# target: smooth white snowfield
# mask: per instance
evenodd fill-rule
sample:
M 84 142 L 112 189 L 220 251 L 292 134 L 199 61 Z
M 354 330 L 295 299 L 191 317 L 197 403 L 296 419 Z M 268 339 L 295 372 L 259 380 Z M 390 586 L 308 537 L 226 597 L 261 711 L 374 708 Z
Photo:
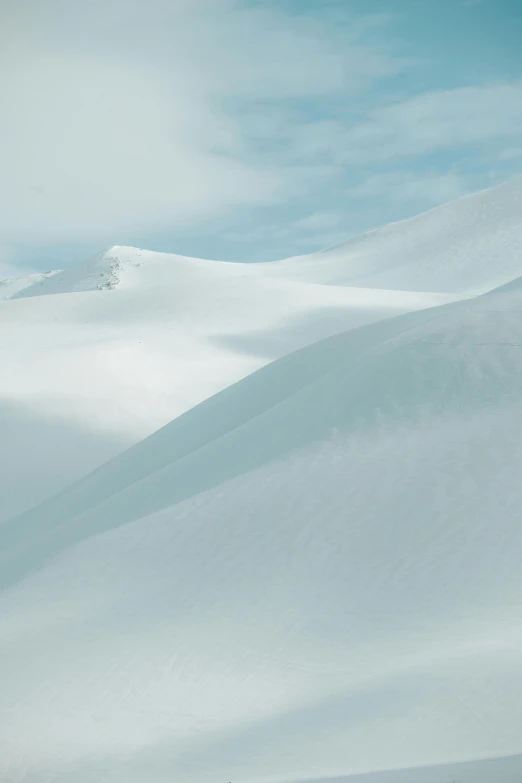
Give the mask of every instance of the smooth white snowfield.
M 0 279 L 0 300 L 10 299 L 14 298 L 18 295 L 25 289 L 37 286 L 44 281 L 47 277 L 57 273 L 50 271 L 45 273 L 31 273 L 24 277 L 20 277 Z
M 90 262 L 56 274 L 21 292 L 25 297 L 0 302 L 0 426 L 8 440 L 0 454 L 4 502 L 0 519 L 34 504 L 206 398 L 276 358 L 327 335 L 400 312 L 424 308 L 456 297 L 444 294 L 370 290 L 289 280 L 261 274 L 270 267 L 277 272 L 276 265 L 233 264 L 190 259 L 127 248 L 116 248 Z M 52 293 L 55 289 L 63 290 L 64 279 L 72 292 Z M 33 289 L 50 295 L 28 296 Z M 100 289 L 84 290 L 95 283 Z
M 283 275 L 294 274 L 298 277 L 312 273 L 317 281 L 341 283 L 369 288 L 473 293 L 482 293 L 508 282 L 520 274 L 522 231 L 522 177 L 516 177 L 508 183 L 461 198 L 408 220 L 388 225 L 318 254 L 290 259 L 279 264 Z
M 0 333 L 0 430 L 3 434 L 3 447 L 0 451 L 0 520 L 37 503 L 196 404 L 276 358 L 326 336 L 399 313 L 425 308 L 462 297 L 464 292 L 451 293 L 450 279 L 441 274 L 441 294 L 431 286 L 432 278 L 416 279 L 416 288 L 403 276 L 391 289 L 362 287 L 347 278 L 359 276 L 357 242 L 346 244 L 344 261 L 339 263 L 339 251 L 289 261 L 261 264 L 214 262 L 117 246 L 83 263 L 61 271 L 0 283 Z M 425 250 L 425 233 L 434 235 L 442 223 L 450 225 L 452 210 L 473 216 L 477 196 L 446 208 L 385 230 L 393 232 L 395 253 L 402 234 L 409 253 L 418 236 L 420 261 Z M 491 224 L 496 216 L 504 233 L 506 268 L 495 269 L 489 280 L 510 274 L 514 263 L 510 248 L 520 234 L 520 225 L 502 217 L 501 205 L 522 190 L 516 181 L 488 194 Z M 441 265 L 470 247 L 478 253 L 477 230 L 468 216 L 468 228 L 439 248 Z M 387 247 L 376 231 L 358 242 L 372 252 L 372 264 L 387 263 Z M 485 284 L 484 271 L 469 269 L 469 283 L 472 289 Z M 486 247 L 483 267 L 491 258 Z M 399 271 L 402 259 L 394 259 Z
M 516 783 L 522 778 L 522 570 L 522 242 L 516 247 L 517 222 L 500 207 L 521 194 L 521 180 L 418 217 L 419 224 L 465 208 L 483 222 L 486 201 L 492 233 L 503 238 L 506 260 L 488 271 L 505 286 L 474 298 L 466 294 L 484 287 L 491 245 L 466 241 L 477 255 L 466 256 L 467 282 L 438 306 L 339 331 L 349 306 L 332 329 L 331 303 L 317 319 L 326 337 L 313 343 L 314 306 L 306 310 L 297 339 L 304 346 L 216 393 L 54 497 L 0 526 L 0 780 L 10 783 L 188 783 L 312 781 L 354 783 Z M 110 301 L 95 317 L 99 344 L 117 322 L 122 338 L 151 313 L 168 309 L 166 278 L 147 289 L 144 265 L 128 250 L 131 261 L 118 267 L 115 288 L 25 297 L 3 303 L 0 314 L 27 313 L 26 341 L 65 307 L 73 324 L 76 309 Z M 172 262 L 193 275 L 175 301 L 195 330 L 204 312 L 218 314 L 228 301 L 226 318 L 238 317 L 233 346 L 242 357 L 272 339 L 283 355 L 292 343 L 285 319 L 250 334 L 240 321 L 233 282 L 242 266 L 149 255 L 159 282 Z M 320 255 L 255 267 L 250 288 L 299 290 L 290 279 L 304 262 L 303 277 L 321 272 Z M 342 264 L 334 261 L 329 282 L 298 282 L 302 287 L 360 296 L 342 277 Z M 91 285 L 99 259 L 89 264 L 63 287 Z M 452 267 L 439 251 L 440 290 L 448 290 Z M 213 314 L 197 334 L 203 346 L 211 342 Z M 79 334 L 91 341 L 93 325 L 80 320 Z M 188 294 L 207 289 L 204 307 Z M 396 286 L 409 287 L 400 269 Z M 61 284 L 58 273 L 41 285 Z M 457 252 L 448 237 L 446 257 Z M 53 340 L 42 349 L 52 358 Z M 410 232 L 412 221 L 396 225 Z
M 378 783 L 446 780 L 446 764 L 516 755 L 522 751 L 522 708 L 517 685 L 522 679 L 522 484 L 522 284 L 519 280 L 481 297 L 399 317 L 331 337 L 275 362 L 208 400 L 47 503 L 3 527 L 3 591 L 0 599 L 4 729 L 3 778 L 10 781 L 148 782 L 233 780 L 254 781 L 320 780 L 364 772 L 424 767 L 423 772 L 374 776 Z M 485 768 L 501 783 L 514 782 L 522 771 L 521 758 L 457 768 L 462 783 L 486 782 Z
M 325 252 L 286 261 L 260 264 L 214 262 L 117 246 L 86 262 L 65 270 L 0 283 L 0 332 L 0 429 L 3 439 L 0 455 L 0 520 L 37 503 L 206 398 L 280 356 L 329 335 L 396 314 L 426 308 L 494 287 L 515 277 L 521 272 L 520 250 L 522 239 L 522 177 L 500 187 L 469 196 L 413 219 L 385 227 Z

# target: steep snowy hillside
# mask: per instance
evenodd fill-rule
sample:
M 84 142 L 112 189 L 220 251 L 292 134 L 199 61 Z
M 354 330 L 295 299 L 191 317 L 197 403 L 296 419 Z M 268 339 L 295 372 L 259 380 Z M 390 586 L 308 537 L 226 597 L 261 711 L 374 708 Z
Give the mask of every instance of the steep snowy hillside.
M 505 184 L 470 195 L 408 220 L 389 225 L 317 254 L 280 262 L 281 273 L 286 276 L 294 275 L 298 278 L 308 275 L 321 282 L 388 289 L 481 293 L 492 289 L 520 275 L 522 271 L 522 177 L 518 177 Z
M 36 290 L 39 285 L 43 285 L 45 280 L 57 272 L 52 271 L 44 273 L 33 273 L 25 277 L 15 278 L 9 278 L 0 280 L 0 301 L 2 300 L 14 298 L 19 295 L 26 289 Z
M 212 280 L 238 285 L 238 280 L 256 281 L 270 279 L 317 284 L 398 291 L 458 294 L 478 294 L 495 288 L 519 276 L 522 272 L 522 177 L 516 177 L 508 183 L 464 197 L 408 220 L 388 225 L 321 252 L 267 264 L 231 264 L 116 246 L 88 261 L 55 274 L 49 279 L 37 280 L 11 297 L 27 297 L 50 294 L 163 285 L 208 283 Z
M 42 506 L 3 526 L 0 647 L 7 676 L 2 696 L 6 748 L 2 761 L 13 782 L 133 783 L 322 780 L 358 773 L 438 766 L 436 770 L 375 775 L 370 783 L 438 783 L 433 774 L 459 773 L 461 783 L 485 783 L 488 770 L 499 783 L 513 783 L 522 772 L 521 758 L 447 769 L 440 765 L 521 754 L 522 710 L 516 684 L 522 679 L 522 486 L 519 478 L 522 461 L 522 281 L 477 298 L 400 316 L 339 334 L 285 357 L 212 397 Z
M 0 284 L 0 330 L 0 430 L 3 436 L 0 451 L 0 520 L 36 504 L 190 408 L 271 361 L 322 338 L 386 317 L 450 302 L 521 274 L 521 178 L 501 187 L 476 194 L 415 218 L 371 233 L 332 250 L 303 258 L 263 264 L 236 264 L 208 261 L 117 246 L 69 269 Z
M 295 280 L 269 274 L 274 265 L 233 264 L 198 260 L 128 248 L 114 248 L 95 259 L 36 282 L 0 304 L 0 352 L 2 371 L 0 390 L 0 428 L 4 434 L 0 458 L 2 468 L 0 518 L 5 518 L 44 498 L 189 408 L 272 360 L 322 337 L 394 314 L 431 306 L 456 298 L 445 294 L 375 290 L 315 284 L 312 279 Z M 41 448 L 50 439 L 52 450 Z

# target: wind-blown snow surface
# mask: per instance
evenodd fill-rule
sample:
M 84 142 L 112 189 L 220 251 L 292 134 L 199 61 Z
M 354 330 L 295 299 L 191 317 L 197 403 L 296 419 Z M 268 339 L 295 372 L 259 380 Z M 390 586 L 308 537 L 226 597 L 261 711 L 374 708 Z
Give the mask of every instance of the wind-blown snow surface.
M 511 280 L 520 274 L 522 235 L 522 178 L 518 177 L 506 184 L 470 195 L 408 220 L 391 224 L 313 256 L 290 259 L 280 265 L 283 274 L 295 273 L 300 276 L 312 268 L 317 280 L 376 288 L 452 292 L 483 293 Z
M 10 299 L 0 302 L 0 427 L 5 437 L 0 455 L 2 472 L 0 519 L 33 505 L 196 404 L 272 360 L 323 337 L 382 318 L 460 298 L 460 294 L 358 288 L 347 285 L 336 265 L 317 257 L 315 264 L 235 264 L 200 260 L 130 248 L 116 247 L 84 263 L 47 276 L 8 282 L 3 291 Z M 332 267 L 328 280 L 324 280 L 326 267 Z M 41 450 L 45 441 L 54 446 Z
M 29 274 L 25 277 L 15 278 L 0 279 L 0 301 L 14 298 L 24 290 L 30 288 L 34 291 L 47 277 L 51 276 L 57 272 L 50 271 L 45 273 L 33 273 Z
M 117 246 L 82 264 L 67 269 L 0 283 L 0 318 L 0 429 L 3 439 L 0 455 L 0 519 L 6 518 L 44 499 L 181 413 L 272 360 L 329 335 L 393 315 L 437 305 L 508 281 L 520 272 L 522 182 L 520 178 L 497 189 L 476 194 L 415 218 L 360 237 L 324 253 L 270 264 L 234 264 L 205 261 Z
M 382 770 L 352 783 L 445 783 L 452 776 L 461 783 L 514 783 L 522 777 L 522 714 L 518 685 L 522 677 L 522 482 L 522 277 L 485 295 L 398 316 L 336 334 L 277 360 L 206 400 L 52 499 L 2 526 L 0 624 L 3 742 L 0 779 L 15 783 L 137 783 L 320 780 Z M 67 299 L 66 295 L 24 298 L 22 303 Z M 469 291 L 479 286 L 469 258 Z M 506 192 L 501 189 L 488 194 L 493 201 Z M 118 289 L 79 296 L 118 294 Z

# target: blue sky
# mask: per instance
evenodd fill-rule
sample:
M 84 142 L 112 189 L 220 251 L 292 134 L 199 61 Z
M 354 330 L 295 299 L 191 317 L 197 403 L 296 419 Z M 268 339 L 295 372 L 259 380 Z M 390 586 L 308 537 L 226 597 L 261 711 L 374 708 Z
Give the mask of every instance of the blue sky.
M 14 275 L 27 268 L 57 268 L 76 262 L 112 244 L 129 244 L 208 258 L 257 261 L 314 251 L 387 222 L 413 215 L 471 191 L 499 183 L 522 172 L 522 4 L 517 0 L 200 0 L 7 0 L 2 7 L 1 73 L 10 75 L 0 85 L 4 119 L 0 132 L 0 276 Z

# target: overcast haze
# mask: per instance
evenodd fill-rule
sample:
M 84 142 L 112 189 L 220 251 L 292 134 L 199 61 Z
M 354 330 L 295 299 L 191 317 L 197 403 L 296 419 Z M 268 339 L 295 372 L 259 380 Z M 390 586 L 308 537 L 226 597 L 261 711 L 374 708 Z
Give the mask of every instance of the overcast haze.
M 24 269 L 61 268 L 112 244 L 132 244 L 198 256 L 255 261 L 312 251 L 388 221 L 406 217 L 477 189 L 501 182 L 522 171 L 522 8 L 517 0 L 342 1 L 141 0 L 3 0 L 0 37 L 2 122 L 0 153 L 0 277 L 20 274 Z

